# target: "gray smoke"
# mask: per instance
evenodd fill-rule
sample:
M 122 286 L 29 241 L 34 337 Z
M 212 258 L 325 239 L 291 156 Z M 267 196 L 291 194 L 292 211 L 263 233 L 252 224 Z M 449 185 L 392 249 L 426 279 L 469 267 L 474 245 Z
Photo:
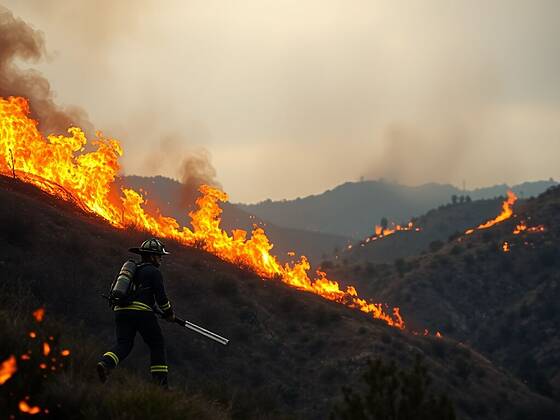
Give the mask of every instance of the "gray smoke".
M 216 178 L 216 169 L 212 166 L 210 153 L 204 149 L 198 151 L 190 154 L 184 158 L 181 168 L 181 181 L 184 186 L 182 192 L 181 203 L 191 209 L 196 199 L 199 195 L 198 188 L 204 184 L 217 187 L 221 187 Z
M 0 5 L 0 96 L 4 97 L 13 96 L 21 96 L 29 99 L 33 119 L 39 120 L 39 129 L 46 134 L 57 133 L 65 133 L 68 128 L 73 125 L 78 125 L 85 129 L 91 129 L 87 114 L 83 109 L 73 106 L 60 106 L 55 103 L 55 95 L 48 80 L 40 73 L 32 69 L 22 69 L 14 62 L 18 60 L 35 63 L 45 59 L 47 54 L 43 34 L 33 28 L 21 19 L 14 17 L 10 11 Z

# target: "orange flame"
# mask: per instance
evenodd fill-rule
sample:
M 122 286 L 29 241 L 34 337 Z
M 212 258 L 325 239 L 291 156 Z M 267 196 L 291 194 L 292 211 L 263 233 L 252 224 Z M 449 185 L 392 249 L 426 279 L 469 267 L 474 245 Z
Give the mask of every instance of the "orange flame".
M 43 318 L 44 318 L 45 312 L 44 308 L 39 308 L 32 313 L 37 322 L 42 322 Z
M 504 253 L 506 253 L 510 252 L 510 246 L 508 242 L 507 241 L 503 243 L 502 248 Z
M 485 229 L 489 228 L 497 224 L 510 218 L 513 214 L 513 205 L 517 200 L 517 196 L 511 191 L 507 191 L 507 198 L 502 204 L 502 211 L 497 217 L 486 222 L 478 226 L 475 230 Z M 465 234 L 472 234 L 475 229 L 470 229 L 465 232 Z
M 541 225 L 530 227 L 529 228 L 523 220 L 521 223 L 517 225 L 513 232 L 514 235 L 518 235 L 523 232 L 534 233 L 541 232 L 545 232 L 546 230 L 544 226 L 545 225 Z
M 14 174 L 21 179 L 37 186 L 47 192 L 61 198 L 74 201 L 77 205 L 98 215 L 116 227 L 137 226 L 157 236 L 174 239 L 185 245 L 198 246 L 226 261 L 249 268 L 262 277 L 267 279 L 278 278 L 290 286 L 320 295 L 325 298 L 360 310 L 399 328 L 405 325 L 398 308 L 394 308 L 391 316 L 384 311 L 381 304 L 369 303 L 358 297 L 355 289 L 350 286 L 341 291 L 338 283 L 327 278 L 325 273 L 318 271 L 312 280 L 309 276 L 310 264 L 305 256 L 301 256 L 297 263 L 281 265 L 270 252 L 273 247 L 262 228 L 255 227 L 249 239 L 245 230 L 233 230 L 231 235 L 220 228 L 221 209 L 218 203 L 227 201 L 227 194 L 217 189 L 205 185 L 200 188 L 202 195 L 196 202 L 199 209 L 190 213 L 192 229 L 181 225 L 173 218 L 164 216 L 157 212 L 149 215 L 143 208 L 144 199 L 139 193 L 131 189 L 123 188 L 121 192 L 116 191 L 114 181 L 119 168 L 118 159 L 123 153 L 117 140 L 104 138 L 99 132 L 93 144 L 97 146 L 97 150 L 90 152 L 83 151 L 88 141 L 80 128 L 69 128 L 67 137 L 50 135 L 45 139 L 37 129 L 37 122 L 28 117 L 29 109 L 27 99 L 10 96 L 7 100 L 0 97 L 0 171 L 8 175 Z
M 40 413 L 41 411 L 40 407 L 36 406 L 33 407 L 29 406 L 25 400 L 23 400 L 19 402 L 19 409 L 21 412 L 33 415 Z
M 2 385 L 10 379 L 17 370 L 17 364 L 15 356 L 11 355 L 8 359 L 4 360 L 0 366 L 0 385 Z
M 43 352 L 44 356 L 48 356 L 50 354 L 51 350 L 51 349 L 50 345 L 46 342 L 44 342 L 43 345 Z
M 417 232 L 421 231 L 421 227 L 415 227 L 411 220 L 407 225 L 403 226 L 397 224 L 396 226 L 393 222 L 392 228 L 384 228 L 379 225 L 375 225 L 374 231 L 374 235 L 365 239 L 366 240 L 361 242 L 366 242 L 374 241 L 378 239 L 392 235 L 396 232 L 403 231 L 413 231 Z

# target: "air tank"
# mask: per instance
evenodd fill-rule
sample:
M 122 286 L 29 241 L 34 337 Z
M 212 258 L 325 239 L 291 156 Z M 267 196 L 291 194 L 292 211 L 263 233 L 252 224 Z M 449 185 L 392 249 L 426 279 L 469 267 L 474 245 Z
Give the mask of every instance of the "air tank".
M 112 290 L 111 293 L 111 297 L 118 300 L 126 297 L 129 293 L 132 283 L 136 269 L 136 262 L 132 260 L 129 260 L 124 263 L 118 275 Z

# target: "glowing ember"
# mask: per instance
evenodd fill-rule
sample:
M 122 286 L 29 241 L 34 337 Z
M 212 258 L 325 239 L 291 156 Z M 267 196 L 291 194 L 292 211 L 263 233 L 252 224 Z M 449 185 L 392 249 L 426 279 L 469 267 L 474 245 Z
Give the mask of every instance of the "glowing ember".
M 517 200 L 517 196 L 511 191 L 507 191 L 507 199 L 503 202 L 502 207 L 502 211 L 497 217 L 482 224 L 477 227 L 476 230 L 485 229 L 489 228 L 497 224 L 510 218 L 513 214 L 513 205 Z M 464 233 L 468 235 L 473 233 L 475 229 L 469 229 Z
M 19 409 L 21 412 L 33 415 L 40 413 L 41 411 L 40 407 L 36 406 L 32 407 L 28 405 L 28 403 L 24 400 L 23 400 L 19 402 Z
M 37 322 L 42 322 L 45 312 L 44 308 L 39 308 L 32 313 Z
M 17 370 L 17 364 L 15 356 L 11 355 L 8 359 L 4 360 L 0 366 L 0 385 L 2 385 L 10 379 Z
M 43 352 L 44 356 L 48 356 L 50 354 L 51 350 L 50 346 L 47 342 L 43 343 Z
M 438 338 L 442 338 L 443 337 L 441 333 L 438 331 L 436 333 L 436 337 Z
M 171 238 L 189 246 L 196 245 L 226 261 L 249 268 L 262 277 L 267 279 L 278 278 L 287 284 L 301 290 L 317 294 L 325 298 L 360 310 L 399 328 L 404 328 L 405 324 L 397 308 L 393 308 L 391 316 L 384 311 L 381 304 L 370 303 L 358 297 L 356 289 L 350 286 L 341 291 L 338 283 L 327 278 L 324 272 L 317 271 L 313 280 L 309 276 L 310 265 L 305 255 L 292 264 L 281 265 L 270 252 L 273 247 L 262 228 L 255 227 L 249 239 L 245 230 L 234 230 L 231 235 L 220 228 L 222 210 L 218 203 L 227 201 L 227 195 L 218 189 L 207 186 L 199 188 L 202 195 L 196 202 L 199 209 L 190 213 L 192 229 L 181 225 L 174 219 L 157 213 L 149 215 L 143 208 L 144 198 L 134 190 L 123 188 L 121 192 L 116 191 L 114 181 L 119 169 L 118 159 L 123 153 L 118 141 L 104 138 L 100 133 L 93 143 L 98 148 L 91 152 L 84 152 L 87 140 L 80 128 L 70 128 L 67 136 L 49 136 L 45 139 L 37 129 L 37 122 L 29 118 L 28 102 L 23 98 L 11 97 L 7 99 L 0 98 L 0 171 L 7 175 L 15 174 L 18 178 L 60 198 L 73 201 L 78 205 L 105 219 L 114 226 L 120 228 L 135 226 L 160 237 Z
M 34 331 L 30 331 L 32 332 L 29 332 L 29 337 L 34 339 L 35 337 L 36 339 L 37 335 Z
M 504 253 L 506 253 L 510 252 L 510 246 L 508 242 L 507 241 L 503 243 L 502 248 Z
M 66 350 L 62 350 L 61 353 L 62 356 L 66 357 L 70 355 L 70 351 L 65 349 Z

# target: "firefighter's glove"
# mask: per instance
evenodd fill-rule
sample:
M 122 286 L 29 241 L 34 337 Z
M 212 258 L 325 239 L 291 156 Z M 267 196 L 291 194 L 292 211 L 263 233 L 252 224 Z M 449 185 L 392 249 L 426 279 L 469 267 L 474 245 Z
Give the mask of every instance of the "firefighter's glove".
M 174 311 L 170 311 L 170 312 L 164 314 L 163 318 L 167 321 L 170 322 L 174 322 L 175 320 L 175 316 L 173 312 Z

